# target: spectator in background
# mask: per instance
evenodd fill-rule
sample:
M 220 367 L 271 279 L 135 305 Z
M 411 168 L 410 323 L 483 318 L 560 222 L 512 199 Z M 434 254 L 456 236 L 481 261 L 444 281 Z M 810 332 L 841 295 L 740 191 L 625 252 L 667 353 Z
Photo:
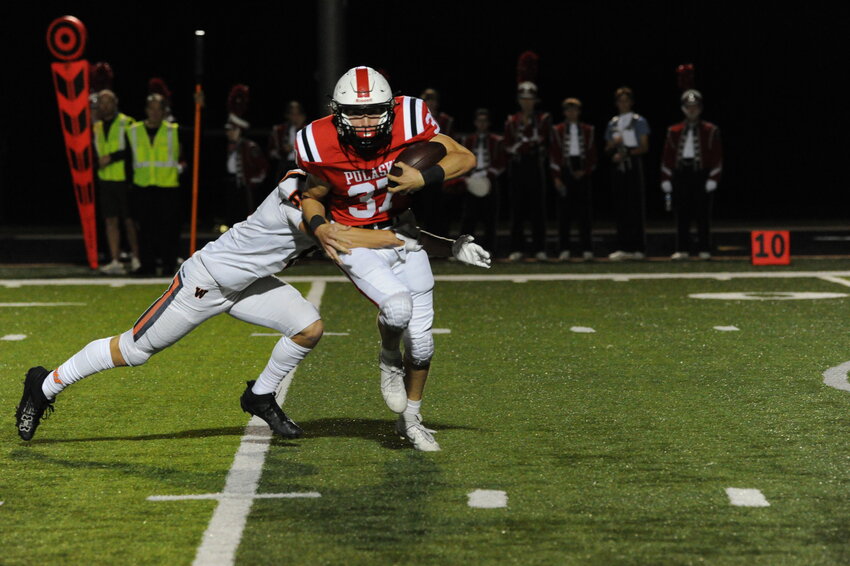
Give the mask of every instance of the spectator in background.
M 135 122 L 132 118 L 118 111 L 118 98 L 112 90 L 104 89 L 97 94 L 97 110 L 99 118 L 93 125 L 94 144 L 96 157 L 98 196 L 97 194 L 97 209 L 104 218 L 108 246 L 112 262 L 100 268 L 103 273 L 112 275 L 123 274 L 127 271 L 120 260 L 120 244 L 121 238 L 120 221 L 123 220 L 131 255 L 130 271 L 135 272 L 141 267 L 139 245 L 134 216 L 130 207 L 131 154 L 127 146 L 127 130 Z
M 184 167 L 177 123 L 164 121 L 169 112 L 164 96 L 150 93 L 147 98 L 145 109 L 146 120 L 134 123 L 128 130 L 128 138 L 133 160 L 134 208 L 139 211 L 142 264 L 142 272 L 146 274 L 175 272 L 176 268 L 184 200 L 180 190 L 179 176 Z
M 597 160 L 597 152 L 595 144 L 595 130 L 593 126 L 580 121 L 582 105 L 578 98 L 566 98 L 562 104 L 565 121 L 553 127 L 550 148 L 550 167 L 552 172 L 554 185 L 558 194 L 558 209 L 560 244 L 561 251 L 558 258 L 561 262 L 570 259 L 570 232 L 572 216 L 576 217 L 579 229 L 579 244 L 584 261 L 593 259 L 592 244 L 592 189 L 591 176 L 595 169 Z
M 608 122 L 605 136 L 607 154 L 611 157 L 612 171 L 612 187 L 616 210 L 618 242 L 619 249 L 609 255 L 611 261 L 620 261 L 629 259 L 640 260 L 645 258 L 646 245 L 645 238 L 645 194 L 642 156 L 648 152 L 650 128 L 645 118 L 633 112 L 634 97 L 631 88 L 621 87 L 615 93 L 615 103 L 619 113 Z
M 527 220 L 531 225 L 534 255 L 537 260 L 543 261 L 548 259 L 545 247 L 546 226 L 545 209 L 545 190 L 546 186 L 545 163 L 547 157 L 548 143 L 551 137 L 551 116 L 547 113 L 536 111 L 538 89 L 535 84 L 526 80 L 518 85 L 518 101 L 521 111 L 508 117 L 505 127 L 504 143 L 509 162 L 509 187 L 512 219 L 511 238 L 511 252 L 507 258 L 512 261 L 519 261 L 524 255 L 524 225 Z
M 473 235 L 477 224 L 481 222 L 484 227 L 484 239 L 482 244 L 492 255 L 496 255 L 496 229 L 498 210 L 498 179 L 504 169 L 503 137 L 490 132 L 490 115 L 488 109 L 478 109 L 475 114 L 475 133 L 464 137 L 463 144 L 477 157 L 476 168 L 465 177 L 467 192 L 464 196 L 463 213 L 460 233 Z
M 703 108 L 703 97 L 699 91 L 690 88 L 681 95 L 681 107 L 686 119 L 668 129 L 662 156 L 662 189 L 666 195 L 671 195 L 677 221 L 677 235 L 676 250 L 670 258 L 674 260 L 688 259 L 691 245 L 690 236 L 690 224 L 695 218 L 698 229 L 698 246 L 700 259 L 711 259 L 710 220 L 713 194 L 717 187 L 722 171 L 722 150 L 719 128 L 711 123 L 700 119 Z
M 268 142 L 268 153 L 271 160 L 271 168 L 275 182 L 282 178 L 287 171 L 296 167 L 294 150 L 296 133 L 306 124 L 306 115 L 300 101 L 290 101 L 287 105 L 284 122 L 273 126 Z
M 243 132 L 251 126 L 248 122 L 232 113 L 230 113 L 225 129 L 228 141 L 226 166 L 228 175 L 225 190 L 225 202 L 226 206 L 225 217 L 227 226 L 231 226 L 251 214 L 266 195 L 259 195 L 255 194 L 258 188 L 264 183 L 268 170 L 268 163 L 259 145 L 243 136 Z
M 456 219 L 461 206 L 460 199 L 463 188 L 461 179 L 457 178 L 446 182 L 441 187 L 433 187 L 416 193 L 414 200 L 414 210 L 418 219 L 427 230 L 440 234 L 451 234 L 450 226 Z M 439 127 L 441 134 L 453 137 L 454 117 L 440 111 L 440 95 L 434 88 L 428 88 L 422 92 L 420 96 Z
M 441 133 L 450 137 L 454 137 L 454 118 L 440 110 L 440 96 L 438 91 L 432 88 L 428 88 L 421 94 L 421 98 L 426 104 L 432 116 L 437 122 Z

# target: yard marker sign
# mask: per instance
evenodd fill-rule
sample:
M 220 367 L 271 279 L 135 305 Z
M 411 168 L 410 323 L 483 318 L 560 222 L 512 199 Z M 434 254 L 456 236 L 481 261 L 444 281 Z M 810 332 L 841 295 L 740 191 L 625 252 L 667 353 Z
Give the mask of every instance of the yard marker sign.
M 790 235 L 789 231 L 752 231 L 751 235 L 752 265 L 790 265 Z

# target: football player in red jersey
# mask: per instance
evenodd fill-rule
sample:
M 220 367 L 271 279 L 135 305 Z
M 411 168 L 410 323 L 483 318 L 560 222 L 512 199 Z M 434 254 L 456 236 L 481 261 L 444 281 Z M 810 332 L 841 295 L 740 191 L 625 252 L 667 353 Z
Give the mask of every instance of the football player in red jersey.
M 400 415 L 395 429 L 419 450 L 435 451 L 441 448 L 421 422 L 420 405 L 434 350 L 432 334 L 434 280 L 426 251 L 420 251 L 352 249 L 350 254 L 338 255 L 329 238 L 329 220 L 347 225 L 380 229 L 389 227 L 394 217 L 408 208 L 410 194 L 430 185 L 436 190 L 443 181 L 461 176 L 475 166 L 475 157 L 470 151 L 442 133 L 422 99 L 404 96 L 394 97 L 386 79 L 371 67 L 357 67 L 349 70 L 337 82 L 331 103 L 332 115 L 312 122 L 296 135 L 298 166 L 310 174 L 302 203 L 305 219 L 328 255 L 336 262 L 361 292 L 379 308 L 378 323 L 382 343 L 379 358 L 382 394 L 389 408 Z M 397 157 L 410 145 L 422 141 L 436 142 L 445 146 L 446 154 L 437 164 L 420 171 L 401 162 L 395 163 L 402 171 L 397 177 L 389 174 Z M 403 358 L 399 347 L 403 340 L 405 348 Z

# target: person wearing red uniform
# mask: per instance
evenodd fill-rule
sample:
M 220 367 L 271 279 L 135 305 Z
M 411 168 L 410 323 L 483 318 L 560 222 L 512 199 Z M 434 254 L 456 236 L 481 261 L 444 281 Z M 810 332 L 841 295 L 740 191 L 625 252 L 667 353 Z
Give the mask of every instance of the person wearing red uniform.
M 464 202 L 461 226 L 461 233 L 473 235 L 477 223 L 481 222 L 484 226 L 484 243 L 486 248 L 496 256 L 496 229 L 499 203 L 498 198 L 499 179 L 504 170 L 504 150 L 502 137 L 490 131 L 490 114 L 488 109 L 477 109 L 475 116 L 476 132 L 464 137 L 463 143 L 476 157 L 476 166 L 465 179 L 467 192 L 464 196 Z
M 309 174 L 302 204 L 306 221 L 327 254 L 335 261 L 361 292 L 379 308 L 378 323 L 382 343 L 379 358 L 382 394 L 390 409 L 400 414 L 396 424 L 397 432 L 411 441 L 416 449 L 430 451 L 441 449 L 430 433 L 421 423 L 420 406 L 434 348 L 432 334 L 434 280 L 426 252 L 391 249 L 368 254 L 356 249 L 338 256 L 330 237 L 328 220 L 346 225 L 381 229 L 390 227 L 393 219 L 407 208 L 410 194 L 430 185 L 429 190 L 439 190 L 443 181 L 461 176 L 476 165 L 473 154 L 449 137 L 441 134 L 438 125 L 421 99 L 404 96 L 394 97 L 386 79 L 371 67 L 355 67 L 346 72 L 336 85 L 331 103 L 332 114 L 309 124 L 296 135 L 297 164 Z M 410 144 L 429 141 L 442 144 L 447 152 L 439 163 L 421 171 L 395 160 Z M 398 176 L 389 174 L 394 164 L 402 170 Z M 404 357 L 399 349 L 404 341 Z
M 681 97 L 682 110 L 686 119 L 668 129 L 662 156 L 662 189 L 667 195 L 671 195 L 677 218 L 677 241 L 675 253 L 670 257 L 674 260 L 683 260 L 689 258 L 690 242 L 690 224 L 695 218 L 698 229 L 698 247 L 700 259 L 711 259 L 710 220 L 713 193 L 717 187 L 722 171 L 722 149 L 719 127 L 700 118 L 703 106 L 702 94 L 697 90 L 689 89 Z
M 583 259 L 588 260 L 593 259 L 591 231 L 592 227 L 592 192 L 591 177 L 596 167 L 597 157 L 594 126 L 580 121 L 582 104 L 578 98 L 566 98 L 562 104 L 565 121 L 553 127 L 550 148 L 550 166 L 555 187 L 559 195 L 558 208 L 560 243 L 561 250 L 559 260 L 564 261 L 570 258 L 570 228 L 572 215 L 576 217 L 579 227 L 579 241 Z
M 552 121 L 550 113 L 540 112 L 536 108 L 538 101 L 537 86 L 528 80 L 518 84 L 517 97 L 521 110 L 508 117 L 505 125 L 504 142 L 506 152 L 509 158 L 509 181 L 512 217 L 511 238 L 511 252 L 507 258 L 512 261 L 518 261 L 523 257 L 525 245 L 524 227 L 527 220 L 530 224 L 535 258 L 540 261 L 548 260 L 545 243 L 546 232 L 545 197 L 546 180 L 545 165 L 551 134 Z

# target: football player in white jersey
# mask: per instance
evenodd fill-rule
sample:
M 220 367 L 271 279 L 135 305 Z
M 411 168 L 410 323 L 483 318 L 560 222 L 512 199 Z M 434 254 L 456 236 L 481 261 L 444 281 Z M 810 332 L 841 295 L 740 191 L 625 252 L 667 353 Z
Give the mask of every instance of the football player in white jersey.
M 323 333 L 323 326 L 318 311 L 292 287 L 272 275 L 284 269 L 298 257 L 315 248 L 315 241 L 306 234 L 300 207 L 300 187 L 306 178 L 303 172 L 294 169 L 287 175 L 248 219 L 237 224 L 219 238 L 198 251 L 181 266 L 165 293 L 142 314 L 131 329 L 119 335 L 93 341 L 52 371 L 40 366 L 29 369 L 24 382 L 24 391 L 16 413 L 16 427 L 22 439 L 31 440 L 46 410 L 52 411 L 55 397 L 69 385 L 98 372 L 116 367 L 142 365 L 153 355 L 172 345 L 207 319 L 225 312 L 238 319 L 279 331 L 284 335 L 277 343 L 265 368 L 256 380 L 249 381 L 240 401 L 243 410 L 264 420 L 277 435 L 289 438 L 299 437 L 302 431 L 281 409 L 275 398 L 275 391 L 283 379 L 317 344 Z M 415 240 L 402 236 L 400 240 L 392 231 L 356 229 L 336 224 L 332 238 L 335 251 L 346 254 L 359 247 L 410 249 L 419 247 Z M 458 240 L 458 259 L 469 262 L 481 253 L 475 245 Z

